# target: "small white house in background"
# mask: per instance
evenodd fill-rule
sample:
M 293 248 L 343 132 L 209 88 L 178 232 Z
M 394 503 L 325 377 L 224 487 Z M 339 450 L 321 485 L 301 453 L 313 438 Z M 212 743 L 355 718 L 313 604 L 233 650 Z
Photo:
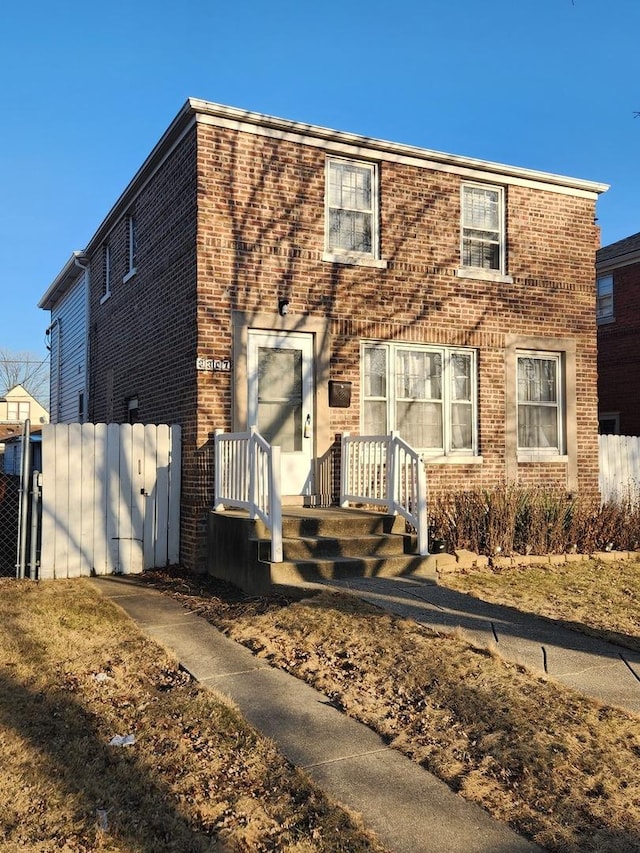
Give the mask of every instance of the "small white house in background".
M 32 428 L 49 422 L 49 413 L 21 384 L 12 387 L 0 400 L 0 424 L 22 424 L 30 418 Z
M 44 424 L 49 422 L 49 415 L 47 411 L 22 385 L 18 384 L 10 389 L 0 400 L 0 471 L 10 474 L 20 474 L 21 444 L 20 439 L 22 435 L 24 421 L 30 419 L 32 434 Z

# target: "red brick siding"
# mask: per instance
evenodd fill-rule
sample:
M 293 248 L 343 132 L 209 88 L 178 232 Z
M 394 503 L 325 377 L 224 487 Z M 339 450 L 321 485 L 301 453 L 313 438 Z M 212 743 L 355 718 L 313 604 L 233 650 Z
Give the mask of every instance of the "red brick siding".
M 516 280 L 508 284 L 457 278 L 455 272 L 459 265 L 460 176 L 398 164 L 380 163 L 380 220 L 381 256 L 389 261 L 387 270 L 323 263 L 325 152 L 314 148 L 201 126 L 199 150 L 199 220 L 200 340 L 204 346 L 207 327 L 215 337 L 214 355 L 232 351 L 229 316 L 218 321 L 220 308 L 276 312 L 278 296 L 287 295 L 292 313 L 327 316 L 333 320 L 332 378 L 353 381 L 352 408 L 332 410 L 331 432 L 359 431 L 359 347 L 361 338 L 461 345 L 478 347 L 480 448 L 484 465 L 428 466 L 431 491 L 460 486 L 489 486 L 504 482 L 505 398 L 504 334 L 577 338 L 579 483 L 582 490 L 594 491 L 597 480 L 594 289 L 593 272 L 596 235 L 593 200 L 517 186 L 507 186 L 508 271 Z M 228 406 L 218 392 L 230 393 L 228 375 L 201 382 L 202 436 L 215 425 L 230 427 Z M 524 484 L 540 483 L 561 487 L 567 478 L 564 466 L 531 464 L 518 467 L 518 480 Z
M 104 276 L 104 251 L 100 246 L 90 258 L 90 322 L 89 350 L 91 383 L 90 394 L 90 420 L 127 422 L 127 397 L 138 396 L 139 418 L 144 423 L 180 423 L 183 429 L 184 456 L 183 475 L 182 546 L 186 554 L 193 549 L 196 536 L 192 505 L 200 491 L 193 461 L 197 416 L 195 378 L 196 334 L 196 192 L 195 169 L 196 140 L 194 129 L 183 141 L 138 196 L 131 210 L 136 219 L 137 245 L 136 275 L 123 283 L 128 267 L 128 219 L 124 215 L 109 234 L 112 296 L 100 305 Z M 107 399 L 109 370 L 113 376 L 113 403 L 111 412 Z
M 483 465 L 428 465 L 430 496 L 451 488 L 490 487 L 505 480 L 505 334 L 574 338 L 577 343 L 579 487 L 586 492 L 597 488 L 594 289 L 593 272 L 596 237 L 593 201 L 525 187 L 506 186 L 508 271 L 514 278 L 513 284 L 458 278 L 461 176 L 383 161 L 379 166 L 381 255 L 388 261 L 387 269 L 323 263 L 325 152 L 319 148 L 199 124 L 188 134 L 138 196 L 135 205 L 138 242 L 137 275 L 122 285 L 127 263 L 126 218 L 111 233 L 113 296 L 100 306 L 102 254 L 96 251 L 91 259 L 91 419 L 107 417 L 106 374 L 113 370 L 113 420 L 126 420 L 125 398 L 137 394 L 142 422 L 180 422 L 184 428 L 182 538 L 183 562 L 194 567 L 201 565 L 206 510 L 212 503 L 212 434 L 215 428 L 231 429 L 232 373 L 195 371 L 196 355 L 221 358 L 232 356 L 231 310 L 277 313 L 277 297 L 288 296 L 292 315 L 330 318 L 332 335 L 331 377 L 354 383 L 350 409 L 330 409 L 332 435 L 360 429 L 360 342 L 363 338 L 475 347 L 478 353 L 479 437 Z M 519 465 L 518 482 L 563 487 L 567 474 L 563 465 Z
M 615 322 L 598 326 L 598 373 L 599 411 L 604 412 L 620 412 L 620 432 L 624 435 L 640 435 L 640 408 L 637 402 L 640 396 L 640 262 L 613 270 L 613 293 Z

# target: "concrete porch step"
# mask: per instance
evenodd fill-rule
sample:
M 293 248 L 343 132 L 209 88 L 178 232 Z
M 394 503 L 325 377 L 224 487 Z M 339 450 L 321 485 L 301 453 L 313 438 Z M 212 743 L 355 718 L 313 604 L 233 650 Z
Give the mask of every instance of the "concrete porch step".
M 304 536 L 297 538 L 283 538 L 283 553 L 285 561 L 328 558 L 357 557 L 364 555 L 368 557 L 383 557 L 400 556 L 410 551 L 410 538 L 397 534 L 361 535 L 348 536 L 343 534 L 342 536 Z M 260 559 L 270 561 L 270 541 L 262 540 L 260 544 Z
M 282 515 L 283 537 L 287 539 L 305 537 L 354 537 L 372 535 L 379 535 L 404 532 L 404 521 L 401 517 L 373 511 L 333 507 L 324 508 L 304 507 L 283 507 Z
M 338 557 L 330 559 L 289 560 L 278 563 L 266 563 L 262 564 L 270 571 L 271 584 L 293 584 L 303 581 L 326 580 L 354 577 L 397 577 L 409 574 L 420 577 L 436 578 L 436 558 L 432 556 L 424 557 L 408 554 L 401 556 L 379 557 Z

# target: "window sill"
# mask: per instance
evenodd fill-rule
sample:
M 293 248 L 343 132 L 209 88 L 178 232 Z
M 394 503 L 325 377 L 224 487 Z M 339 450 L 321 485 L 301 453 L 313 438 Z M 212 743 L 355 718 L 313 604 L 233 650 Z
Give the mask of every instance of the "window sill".
M 388 266 L 388 261 L 371 257 L 356 254 L 340 253 L 324 252 L 322 256 L 322 261 L 324 262 L 355 266 L 362 266 L 380 269 L 386 269 Z
M 423 453 L 423 459 L 426 465 L 434 464 L 441 465 L 479 465 L 483 464 L 483 457 L 476 455 L 442 455 L 430 456 Z
M 111 291 L 107 291 L 100 299 L 100 303 L 101 305 L 105 303 L 111 296 Z
M 597 325 L 599 326 L 611 324 L 615 323 L 615 315 L 608 315 L 601 317 L 597 318 Z
M 569 459 L 567 455 L 562 455 L 540 451 L 533 451 L 529 452 L 525 451 L 518 451 L 517 456 L 517 463 L 544 463 L 561 464 L 566 465 Z
M 494 271 L 472 268 L 460 268 L 455 271 L 456 276 L 462 278 L 511 284 L 513 283 L 513 277 Z
M 123 283 L 126 283 L 136 275 L 137 270 L 134 266 L 123 278 Z

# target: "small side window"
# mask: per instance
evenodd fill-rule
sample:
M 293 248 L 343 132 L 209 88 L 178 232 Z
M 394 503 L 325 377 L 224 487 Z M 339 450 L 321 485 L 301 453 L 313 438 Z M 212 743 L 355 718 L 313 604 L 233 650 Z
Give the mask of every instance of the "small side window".
M 613 275 L 608 275 L 597 278 L 596 318 L 600 322 L 610 321 L 614 319 L 613 292 Z
M 127 222 L 127 272 L 123 279 L 123 283 L 127 281 L 135 275 L 137 270 L 137 247 L 136 220 L 134 215 L 129 215 Z

